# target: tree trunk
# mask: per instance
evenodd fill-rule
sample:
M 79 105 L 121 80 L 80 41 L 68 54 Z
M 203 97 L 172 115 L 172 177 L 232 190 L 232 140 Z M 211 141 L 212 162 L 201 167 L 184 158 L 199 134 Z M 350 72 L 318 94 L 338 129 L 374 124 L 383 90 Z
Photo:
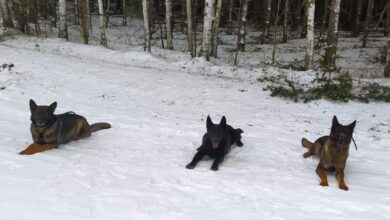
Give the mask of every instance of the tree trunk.
M 195 45 L 196 41 L 195 43 L 194 22 L 193 7 L 192 0 L 186 0 L 187 19 L 187 36 L 188 48 L 190 52 L 192 58 L 194 58 L 196 55 Z
M 268 38 L 269 34 L 270 23 L 271 13 L 271 0 L 266 0 L 266 14 L 265 27 L 264 31 L 263 36 L 264 39 Z
M 230 34 L 228 35 L 232 34 L 233 26 L 233 14 L 234 0 L 230 0 L 229 3 L 229 8 L 228 23 L 228 29 L 227 34 Z
M 78 1 L 80 0 L 74 0 L 74 13 L 75 21 L 74 19 L 75 25 L 77 25 L 79 24 L 79 3 Z
M 106 29 L 108 27 L 109 19 L 110 2 L 110 0 L 105 1 L 107 2 L 105 15 L 104 18 L 105 18 L 104 20 Z
M 276 48 L 277 43 L 276 38 L 277 27 L 279 16 L 279 12 L 280 4 L 281 0 L 278 0 L 276 14 L 276 16 L 274 24 L 274 31 L 273 42 L 272 59 L 272 64 L 276 63 L 275 62 Z
M 221 13 L 222 5 L 223 0 L 217 0 L 217 2 L 215 12 L 215 18 L 213 24 L 212 44 L 211 56 L 216 57 L 217 57 L 218 43 L 218 30 L 220 22 Z
M 126 7 L 126 0 L 122 0 L 122 12 L 123 20 L 122 24 L 123 26 L 127 26 L 127 22 Z
M 171 0 L 165 0 L 166 14 L 166 24 L 167 42 L 167 49 L 173 50 L 172 37 L 172 9 Z
M 105 28 L 106 28 L 105 24 L 104 11 L 103 4 L 103 0 L 98 0 L 99 16 L 100 31 L 100 35 L 101 45 L 104 45 L 102 46 L 107 47 L 107 39 L 105 33 Z
M 181 13 L 182 21 L 180 27 L 181 32 L 184 34 L 186 33 L 186 0 L 181 0 Z
M 284 9 L 283 20 L 284 18 L 283 23 L 283 37 L 282 41 L 283 43 L 287 43 L 288 35 L 288 23 L 289 7 L 289 0 L 284 0 Z
M 87 0 L 86 5 L 87 16 L 90 30 L 91 35 L 93 32 L 92 22 L 91 13 L 91 5 L 93 9 L 94 1 L 91 2 L 90 0 Z M 92 2 L 92 6 L 91 4 Z
M 211 50 L 212 42 L 212 27 L 214 15 L 214 8 L 213 8 L 215 0 L 205 0 L 204 20 L 203 37 L 202 42 L 202 46 L 201 50 L 200 55 L 206 58 L 207 61 L 211 60 L 210 59 Z
M 236 51 L 234 61 L 234 65 L 237 65 L 238 59 L 238 53 L 239 51 L 243 52 L 245 49 L 245 45 L 246 27 L 245 29 L 246 23 L 246 19 L 248 8 L 248 7 L 250 0 L 241 0 L 240 3 L 240 7 L 239 14 L 238 19 L 239 17 L 238 24 L 238 29 L 237 38 Z
M 3 20 L 3 27 L 10 28 L 14 28 L 13 19 L 12 21 L 11 13 L 8 0 L 0 0 L 0 8 Z
M 387 9 L 386 15 L 386 19 L 384 31 L 385 36 L 387 36 L 390 32 L 390 0 L 388 0 Z
M 150 19 L 149 12 L 149 0 L 142 0 L 143 12 L 144 21 L 145 33 L 145 45 L 144 50 L 150 53 L 151 53 L 151 37 L 150 24 L 149 17 Z
M 59 0 L 59 30 L 58 37 L 64 39 L 68 40 L 67 22 L 66 13 L 66 0 Z
M 87 8 L 87 0 L 79 0 L 78 6 L 80 7 L 78 9 L 79 13 L 80 25 L 80 29 L 84 44 L 88 44 L 89 36 L 89 24 Z
M 362 48 L 364 48 L 366 47 L 368 34 L 369 28 L 372 18 L 372 13 L 374 6 L 374 0 L 368 0 L 368 2 L 366 18 L 364 25 L 364 32 L 363 37 Z
M 356 12 L 354 20 L 354 27 L 352 35 L 353 37 L 357 37 L 359 35 L 361 28 L 360 20 L 361 18 L 362 2 L 362 0 L 358 0 L 356 4 L 357 4 Z
M 390 77 L 390 35 L 388 32 L 387 39 L 387 51 L 386 62 L 385 66 L 386 64 L 384 71 L 384 76 L 386 77 Z
M 306 46 L 305 66 L 305 69 L 310 69 L 312 64 L 313 57 L 314 43 L 314 22 L 315 4 L 315 0 L 307 0 L 307 27 Z
M 342 0 L 331 0 L 328 29 L 327 44 L 325 51 L 324 63 L 327 68 L 331 70 L 335 68 L 336 54 L 337 49 L 338 33 L 338 26 L 340 6 L 340 1 Z

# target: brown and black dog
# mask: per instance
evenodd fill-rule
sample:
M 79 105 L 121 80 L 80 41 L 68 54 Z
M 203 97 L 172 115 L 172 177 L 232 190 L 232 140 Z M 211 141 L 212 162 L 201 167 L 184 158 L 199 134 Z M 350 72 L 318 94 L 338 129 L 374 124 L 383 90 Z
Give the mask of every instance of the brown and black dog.
M 344 180 L 344 171 L 349 152 L 349 148 L 356 123 L 356 121 L 352 122 L 350 125 L 346 126 L 339 124 L 336 116 L 333 116 L 331 131 L 329 136 L 324 136 L 319 138 L 313 143 L 307 140 L 306 138 L 302 138 L 302 143 L 303 147 L 309 148 L 307 152 L 302 155 L 306 158 L 312 156 L 313 154 L 318 155 L 320 160 L 316 170 L 316 172 L 321 179 L 320 184 L 322 186 L 328 186 L 328 183 L 326 171 L 336 171 L 336 177 L 339 184 L 339 188 L 345 190 L 349 190 Z
M 39 106 L 32 100 L 30 100 L 31 122 L 31 132 L 34 143 L 32 144 L 24 150 L 20 152 L 20 154 L 29 155 L 58 147 L 59 144 L 64 144 L 70 141 L 88 137 L 94 132 L 99 130 L 111 128 L 111 125 L 107 123 L 97 123 L 90 125 L 85 118 L 72 112 L 68 112 L 63 114 L 55 115 L 54 112 L 57 106 L 56 101 L 49 106 Z

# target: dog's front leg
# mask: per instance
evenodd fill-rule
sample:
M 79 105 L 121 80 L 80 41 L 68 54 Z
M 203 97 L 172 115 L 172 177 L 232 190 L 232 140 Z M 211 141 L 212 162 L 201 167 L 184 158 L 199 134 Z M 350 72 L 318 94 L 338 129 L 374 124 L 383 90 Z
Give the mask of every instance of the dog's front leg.
M 196 164 L 207 154 L 201 149 L 199 149 L 197 153 L 195 155 L 192 161 L 188 164 L 186 166 L 187 169 L 191 169 L 195 168 Z
M 336 168 L 336 177 L 338 181 L 339 185 L 339 188 L 347 191 L 349 189 L 346 184 L 344 180 L 344 168 Z
M 219 164 L 223 162 L 224 158 L 225 155 L 223 155 L 218 157 L 214 160 L 214 161 L 211 167 L 211 170 L 216 171 L 219 169 Z
M 326 172 L 324 168 L 319 164 L 318 165 L 316 171 L 316 172 L 320 178 L 321 182 L 320 180 L 320 185 L 323 186 L 328 186 L 328 182 Z
M 30 145 L 25 149 L 18 154 L 27 155 L 31 155 L 36 153 L 41 152 L 55 148 L 59 145 L 57 144 L 40 144 L 34 143 Z

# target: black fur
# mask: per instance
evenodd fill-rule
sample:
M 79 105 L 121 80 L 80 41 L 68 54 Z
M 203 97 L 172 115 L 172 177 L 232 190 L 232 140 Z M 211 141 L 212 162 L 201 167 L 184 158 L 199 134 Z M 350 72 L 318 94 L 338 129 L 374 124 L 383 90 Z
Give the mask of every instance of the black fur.
M 235 144 L 240 147 L 244 146 L 241 140 L 241 133 L 244 133 L 240 128 L 236 129 L 226 123 L 226 119 L 224 115 L 222 118 L 220 124 L 214 124 L 208 115 L 206 124 L 207 130 L 203 137 L 202 141 L 202 145 L 197 149 L 198 151 L 195 155 L 193 159 L 186 167 L 188 169 L 193 169 L 196 165 L 203 157 L 207 155 L 211 158 L 215 159 L 211 167 L 211 170 L 216 171 L 219 169 L 219 164 L 223 162 L 225 156 L 227 155 L 231 148 L 231 145 Z

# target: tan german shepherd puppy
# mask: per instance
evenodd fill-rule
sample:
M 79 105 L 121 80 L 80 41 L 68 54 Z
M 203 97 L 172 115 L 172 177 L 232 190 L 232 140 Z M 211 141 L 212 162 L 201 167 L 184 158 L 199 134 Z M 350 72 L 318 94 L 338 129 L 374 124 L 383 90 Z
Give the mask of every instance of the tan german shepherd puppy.
M 70 141 L 88 137 L 94 132 L 103 129 L 107 129 L 111 127 L 111 125 L 107 123 L 97 123 L 90 125 L 85 118 L 72 112 L 68 112 L 63 114 L 55 115 L 54 112 L 57 106 L 56 101 L 49 106 L 39 106 L 32 100 L 30 100 L 31 122 L 31 132 L 34 143 L 32 144 L 24 150 L 20 152 L 20 154 L 29 155 L 33 154 L 54 148 L 58 148 L 59 144 L 64 144 Z
M 349 148 L 356 123 L 356 121 L 352 122 L 350 125 L 346 126 L 341 125 L 338 121 L 336 116 L 333 116 L 331 131 L 329 136 L 324 136 L 319 138 L 313 143 L 307 140 L 306 138 L 302 138 L 302 143 L 303 147 L 309 148 L 307 152 L 302 155 L 306 158 L 312 156 L 313 154 L 318 155 L 320 160 L 316 170 L 316 172 L 320 178 L 320 186 L 328 186 L 328 183 L 326 171 L 336 171 L 336 177 L 339 184 L 339 188 L 345 190 L 349 190 L 344 180 L 344 171 L 349 152 Z

